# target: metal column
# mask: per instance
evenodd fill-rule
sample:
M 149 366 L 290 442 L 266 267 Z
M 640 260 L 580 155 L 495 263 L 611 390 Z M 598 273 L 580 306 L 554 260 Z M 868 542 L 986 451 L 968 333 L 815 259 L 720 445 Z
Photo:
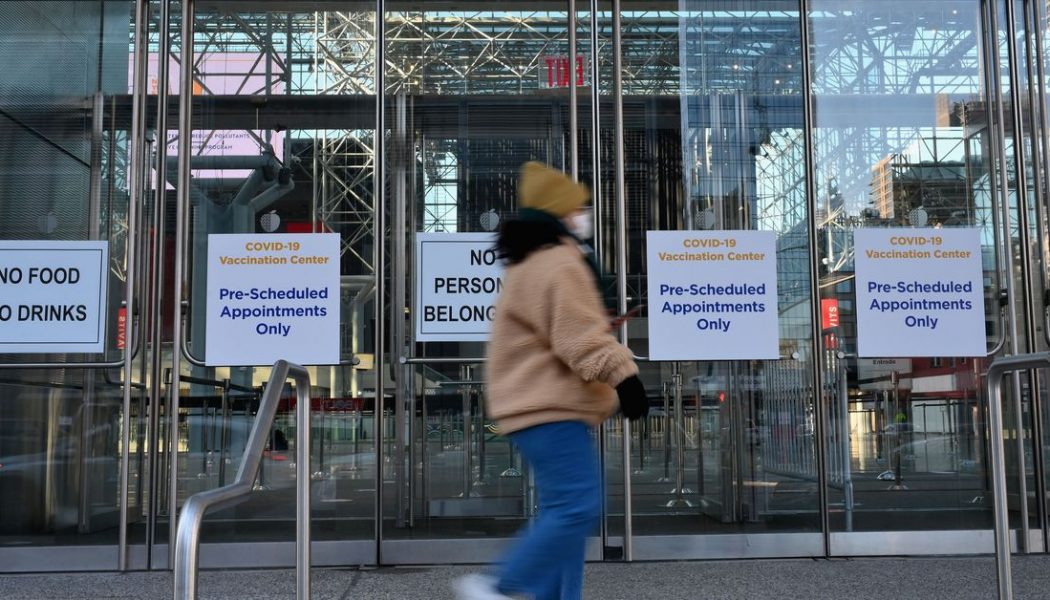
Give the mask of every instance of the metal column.
M 799 0 L 800 18 L 801 65 L 804 149 L 805 155 L 807 209 L 809 258 L 809 277 L 812 284 L 810 290 L 810 321 L 811 341 L 809 349 L 810 377 L 813 384 L 811 390 L 814 395 L 820 394 L 818 387 L 823 380 L 822 361 L 816 359 L 820 354 L 821 313 L 819 288 L 816 284 L 819 280 L 820 270 L 817 231 L 818 198 L 816 188 L 816 170 L 814 152 L 814 130 L 816 125 L 813 99 L 810 94 L 812 87 L 812 79 L 809 30 L 809 0 Z M 830 555 L 830 528 L 827 471 L 827 453 L 825 431 L 826 410 L 823 402 L 817 401 L 815 407 L 815 435 L 819 506 L 826 555 Z
M 999 166 L 1000 221 L 1004 242 L 1001 247 L 1007 298 L 1006 306 L 1010 353 L 1016 355 L 1022 352 L 1019 344 L 1016 299 L 1016 289 L 1013 273 L 1013 247 L 1010 231 L 1011 216 L 1009 182 L 1008 178 L 1009 166 L 1005 149 L 1006 136 L 1004 98 L 1000 76 L 1001 60 L 998 41 L 998 7 L 996 2 L 985 2 L 987 33 L 992 43 L 986 43 L 989 61 L 987 69 L 992 76 L 988 80 L 991 106 L 996 117 L 996 128 L 991 134 L 993 152 Z M 1027 487 L 1025 461 L 1020 376 L 1015 371 L 1012 375 L 1013 385 L 1012 393 L 1016 409 L 1015 422 L 1017 438 L 1018 498 L 1022 522 L 1022 530 L 1027 531 L 1028 526 Z M 1023 535 L 1020 541 L 1021 552 L 1029 552 L 1028 535 Z M 1019 212 L 1022 191 L 1018 186 Z M 1014 148 L 1018 153 L 1016 161 L 1022 160 L 1019 148 Z M 1022 216 L 1019 220 L 1019 228 L 1027 220 Z M 1014 123 L 1015 134 L 1021 123 Z M 1021 231 L 1020 235 L 1022 242 L 1026 234 Z M 1012 4 L 1012 0 L 1007 0 L 1006 5 Z M 1016 88 L 1016 80 L 1010 86 Z M 1022 256 L 1027 254 L 1022 247 Z
M 409 372 L 410 366 L 401 364 L 400 360 L 406 353 L 406 323 L 404 313 L 396 307 L 408 306 L 406 286 L 407 271 L 406 266 L 407 241 L 406 228 L 406 217 L 408 202 L 407 177 L 411 151 L 408 135 L 407 108 L 407 96 L 402 93 L 395 98 L 395 119 L 390 159 L 393 164 L 391 183 L 393 202 L 391 206 L 391 237 L 393 248 L 391 335 L 391 362 L 395 383 L 395 475 L 397 494 L 396 526 L 403 527 L 409 523 L 408 515 L 412 506 L 412 484 L 414 477 L 414 461 L 407 458 L 413 446 L 414 396 L 406 393 L 406 386 L 412 378 Z M 409 404 L 413 407 L 406 411 Z
M 383 515 L 383 493 L 384 483 L 383 464 L 384 432 L 384 375 L 385 333 L 384 310 L 386 294 L 385 277 L 386 260 L 385 247 L 386 217 L 385 168 L 386 149 L 385 132 L 385 0 L 376 0 L 374 29 L 375 43 L 375 114 L 373 192 L 373 250 L 374 254 L 373 269 L 375 281 L 374 310 L 375 321 L 374 332 L 374 397 L 375 401 L 374 420 L 374 439 L 376 456 L 376 487 L 374 513 L 375 521 L 376 563 L 382 565 Z
M 568 47 L 568 57 L 570 74 L 569 97 L 569 126 L 570 148 L 570 162 L 571 174 L 574 181 L 579 181 L 579 155 L 578 130 L 578 96 L 576 63 L 577 53 L 577 31 L 576 4 L 575 0 L 568 0 L 567 13 Z
M 129 171 L 128 182 L 129 192 L 128 229 L 126 247 L 125 315 L 126 321 L 123 375 L 121 434 L 120 485 L 119 491 L 120 513 L 118 527 L 118 571 L 128 570 L 128 529 L 129 509 L 128 505 L 130 472 L 131 408 L 133 364 L 134 354 L 131 349 L 135 346 L 137 315 L 136 305 L 138 204 L 141 200 L 141 173 L 145 164 L 145 125 L 146 45 L 149 5 L 148 0 L 135 0 L 135 35 L 133 45 L 134 58 L 132 100 L 132 118 L 129 151 Z M 141 469 L 138 474 L 141 481 Z
M 175 217 L 176 221 L 174 266 L 174 305 L 172 317 L 172 356 L 168 411 L 169 423 L 169 449 L 170 463 L 169 510 L 170 532 L 177 532 L 178 506 L 178 453 L 181 347 L 183 319 L 184 262 L 186 222 L 190 204 L 190 162 L 192 150 L 192 122 L 193 80 L 194 0 L 182 0 L 181 29 L 179 106 L 178 129 L 178 161 Z M 173 556 L 174 544 L 169 543 L 169 555 Z M 164 182 L 164 171 L 159 175 Z
M 1021 89 L 1021 56 L 1017 41 L 1017 15 L 1014 1 L 1006 1 L 1007 34 L 1013 127 L 1019 244 L 1019 261 L 1021 265 L 1021 290 L 1024 310 L 1025 344 L 1023 352 L 1030 353 L 1035 351 L 1036 323 L 1040 322 L 1036 317 L 1035 292 L 1029 270 L 1033 263 L 1031 254 L 1032 244 L 1029 210 L 1034 201 L 1029 194 L 1026 167 L 1031 161 L 1026 158 L 1026 148 L 1024 132 L 1024 107 L 1025 99 Z M 1018 410 L 1015 420 L 1019 458 L 1019 476 L 1021 480 L 1024 505 L 1023 523 L 1025 532 L 1022 547 L 1026 553 L 1031 550 L 1027 532 L 1030 521 L 1027 497 L 1027 474 L 1025 466 L 1025 426 L 1021 399 L 1019 395 L 1015 404 Z M 1030 373 L 1028 380 L 1033 410 L 1032 429 L 1033 446 L 1039 443 L 1042 423 L 1034 417 L 1039 414 L 1037 395 L 1037 373 Z M 1033 452 L 1035 491 L 1038 506 L 1044 506 L 1044 486 L 1039 483 L 1044 481 L 1040 452 Z M 1036 155 L 1036 143 L 1033 129 L 1032 160 Z M 1030 112 L 1037 109 L 1031 106 Z M 1041 530 L 1043 521 L 1039 520 Z M 1022 388 L 1016 385 L 1018 391 Z
M 1012 600 L 1011 547 L 1008 514 L 1008 508 L 1001 394 L 1003 376 L 1010 373 L 1050 367 L 1050 352 L 1044 352 L 996 359 L 988 369 L 986 387 L 989 406 L 989 417 L 991 456 L 991 476 L 993 485 L 996 564 L 997 568 L 998 592 L 1000 600 Z M 1028 537 L 1027 529 L 1023 527 L 1020 531 L 1022 540 Z
M 590 67 L 591 117 L 592 136 L 591 143 L 592 165 L 592 201 L 594 225 L 594 250 L 599 266 L 603 265 L 603 213 L 601 187 L 601 132 L 600 109 L 600 73 L 598 57 L 599 31 L 599 0 L 590 0 L 590 26 L 591 56 Z
M 162 370 L 161 331 L 162 317 L 160 313 L 164 258 L 163 233 L 165 229 L 166 184 L 167 132 L 170 37 L 170 16 L 171 0 L 162 0 L 160 4 L 159 31 L 157 106 L 156 134 L 157 138 L 155 167 L 156 173 L 153 208 L 153 231 L 151 253 L 152 258 L 150 308 L 151 319 L 149 415 L 149 497 L 147 511 L 146 552 L 146 569 L 152 568 L 153 548 L 155 541 L 160 476 L 159 444 L 161 377 Z
M 626 284 L 627 254 L 625 158 L 622 73 L 623 69 L 622 42 L 621 0 L 612 0 L 613 23 L 614 88 L 615 170 L 616 202 L 616 256 L 618 310 L 619 314 L 627 313 L 627 288 Z M 623 559 L 628 562 L 633 560 L 633 518 L 631 469 L 631 422 L 623 418 L 623 446 L 622 450 L 624 482 L 624 526 Z M 627 345 L 627 321 L 620 324 L 620 339 L 623 344 Z

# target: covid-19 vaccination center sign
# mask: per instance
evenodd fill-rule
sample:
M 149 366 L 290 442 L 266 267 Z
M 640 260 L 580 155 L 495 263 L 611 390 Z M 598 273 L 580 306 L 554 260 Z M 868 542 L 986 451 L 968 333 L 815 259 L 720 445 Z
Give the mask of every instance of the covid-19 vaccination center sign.
M 326 365 L 339 363 L 340 299 L 340 234 L 213 234 L 208 236 L 207 330 L 205 348 L 205 360 L 208 365 L 250 366 L 271 364 L 280 358 L 304 365 Z
M 487 341 L 494 316 L 496 299 L 502 288 L 502 266 L 494 251 L 495 235 L 486 233 L 418 233 L 416 237 L 416 283 L 415 332 L 417 341 Z
M 980 235 L 977 229 L 873 228 L 854 231 L 858 336 L 858 355 L 864 357 L 985 356 L 986 345 L 983 276 Z
M 108 257 L 108 241 L 19 241 L 7 240 L 0 242 L 0 353 L 100 353 L 105 351 Z
M 759 231 L 649 231 L 647 235 L 648 245 L 649 353 L 652 360 L 716 360 L 777 359 L 779 350 L 775 233 Z

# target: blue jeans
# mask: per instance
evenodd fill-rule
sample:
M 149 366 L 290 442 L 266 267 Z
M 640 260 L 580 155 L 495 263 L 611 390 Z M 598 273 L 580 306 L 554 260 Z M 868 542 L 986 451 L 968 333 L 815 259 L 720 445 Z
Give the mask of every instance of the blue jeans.
M 510 434 L 510 440 L 528 462 L 534 475 L 539 495 L 539 515 L 531 524 L 524 527 L 498 566 L 498 590 L 504 594 L 527 594 L 538 600 L 580 600 L 582 593 L 584 559 L 586 538 L 596 529 L 601 509 L 601 487 L 598 462 L 589 426 L 581 422 L 568 421 L 540 425 Z

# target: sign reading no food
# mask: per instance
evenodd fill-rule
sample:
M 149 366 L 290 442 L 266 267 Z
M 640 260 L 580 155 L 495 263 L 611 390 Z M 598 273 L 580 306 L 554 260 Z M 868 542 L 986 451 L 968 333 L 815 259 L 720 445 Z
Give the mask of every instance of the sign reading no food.
M 5 241 L 0 243 L 0 353 L 99 353 L 105 351 L 105 318 L 107 290 L 108 241 Z

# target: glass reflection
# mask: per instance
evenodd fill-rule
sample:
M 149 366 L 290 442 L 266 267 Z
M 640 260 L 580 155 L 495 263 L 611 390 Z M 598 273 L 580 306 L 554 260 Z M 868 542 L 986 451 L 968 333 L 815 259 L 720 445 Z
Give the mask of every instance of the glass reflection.
M 638 469 L 633 473 L 635 532 L 642 535 L 696 533 L 751 533 L 819 530 L 818 477 L 814 428 L 808 227 L 801 85 L 801 40 L 797 2 L 768 2 L 762 11 L 734 2 L 687 1 L 677 15 L 678 43 L 682 60 L 674 129 L 644 131 L 679 151 L 684 186 L 681 197 L 654 187 L 630 190 L 629 201 L 645 217 L 630 220 L 631 253 L 643 258 L 645 229 L 720 230 L 758 230 L 776 232 L 777 303 L 781 360 L 650 364 L 647 371 L 651 388 L 661 390 L 652 415 L 635 442 Z M 640 355 L 646 353 L 645 320 L 639 318 L 631 344 Z M 673 176 L 663 164 L 649 179 Z M 627 168 L 645 173 L 649 167 L 631 162 Z M 644 275 L 639 275 L 639 289 L 644 289 Z
M 997 316 L 997 290 L 1002 287 L 996 266 L 999 223 L 990 167 L 990 122 L 981 68 L 980 7 L 978 2 L 858 2 L 847 4 L 816 0 L 808 17 L 812 34 L 815 162 L 820 244 L 819 287 L 824 314 L 822 351 L 826 374 L 821 396 L 828 408 L 829 480 L 833 530 L 969 529 L 991 526 L 984 499 L 983 412 L 978 376 L 988 363 L 983 358 L 927 357 L 870 358 L 857 356 L 853 232 L 862 227 L 973 227 L 981 231 L 987 328 L 991 342 L 1003 335 Z

